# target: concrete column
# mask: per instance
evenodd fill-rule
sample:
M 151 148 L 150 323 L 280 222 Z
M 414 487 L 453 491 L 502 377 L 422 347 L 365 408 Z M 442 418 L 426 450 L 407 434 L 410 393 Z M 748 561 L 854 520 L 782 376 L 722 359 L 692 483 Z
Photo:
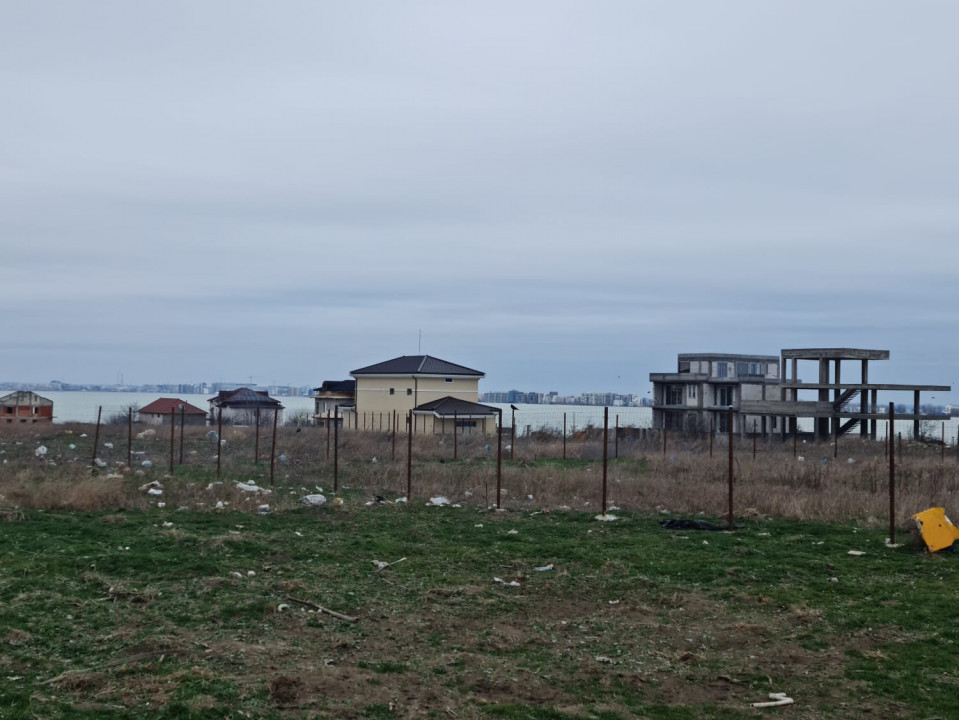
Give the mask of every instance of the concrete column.
M 913 431 L 913 440 L 917 439 L 919 436 L 920 423 L 919 422 L 920 390 L 914 390 L 914 408 Z
M 838 409 L 837 409 L 832 419 L 832 434 L 834 437 L 838 436 L 841 420 Z M 841 383 L 841 360 L 836 357 L 835 362 L 834 383 L 838 385 Z M 833 404 L 837 406 L 841 395 L 841 388 L 837 387 L 833 392 Z
M 871 400 L 870 405 L 874 414 L 878 405 L 878 389 L 871 389 Z M 871 422 L 870 436 L 871 440 L 877 440 L 877 432 L 878 418 L 874 418 Z
M 829 426 L 830 421 L 828 417 L 821 417 L 816 419 L 816 433 L 819 439 L 825 440 L 829 439 Z M 824 358 L 819 360 L 819 384 L 829 384 L 829 360 Z M 828 389 L 819 388 L 818 397 L 819 402 L 829 402 L 829 394 Z
M 869 402 L 868 391 L 864 387 L 860 392 L 860 412 L 865 413 L 869 412 Z M 861 362 L 861 383 L 864 385 L 868 384 L 868 360 L 864 358 Z M 868 422 L 867 418 L 860 421 L 860 435 L 861 439 L 865 439 L 868 435 L 869 431 Z

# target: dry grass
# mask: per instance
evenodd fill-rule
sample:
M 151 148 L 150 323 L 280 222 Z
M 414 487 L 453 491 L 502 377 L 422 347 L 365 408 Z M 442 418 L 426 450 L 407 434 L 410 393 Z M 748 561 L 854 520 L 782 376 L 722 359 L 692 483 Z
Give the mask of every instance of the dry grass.
M 99 457 L 107 466 L 91 472 L 93 426 L 55 426 L 11 429 L 0 436 L 0 507 L 91 511 L 106 508 L 140 508 L 162 502 L 174 507 L 210 509 L 218 506 L 255 511 L 266 503 L 272 512 L 294 506 L 305 493 L 333 489 L 335 455 L 337 485 L 351 500 L 378 495 L 393 499 L 406 494 L 406 437 L 383 432 L 341 431 L 338 452 L 328 447 L 326 430 L 279 428 L 275 452 L 271 452 L 271 433 L 243 427 L 224 428 L 219 483 L 216 474 L 216 441 L 206 428 L 186 428 L 181 466 L 179 432 L 174 437 L 174 471 L 169 471 L 170 437 L 168 428 L 132 440 L 133 465 L 126 466 L 127 435 L 125 426 L 101 427 Z M 837 521 L 849 520 L 880 525 L 888 522 L 889 469 L 883 442 L 843 441 L 840 446 L 801 444 L 794 458 L 792 443 L 759 442 L 754 460 L 751 439 L 736 440 L 734 467 L 736 513 L 742 516 L 763 515 L 810 520 Z M 715 441 L 711 458 L 708 440 L 671 438 L 665 454 L 659 437 L 609 443 L 608 505 L 631 509 L 724 515 L 728 500 L 728 454 L 723 438 Z M 554 438 L 518 439 L 514 449 L 504 449 L 502 467 L 503 503 L 506 507 L 600 509 L 603 447 L 600 435 L 566 442 Z M 412 484 L 414 500 L 440 495 L 464 504 L 491 504 L 496 498 L 496 439 L 477 436 L 452 437 L 420 435 L 413 438 Z M 907 443 L 897 455 L 897 523 L 905 524 L 913 513 L 931 506 L 943 506 L 958 515 L 959 471 L 955 449 Z M 238 491 L 237 480 L 275 489 L 269 496 Z M 141 486 L 155 480 L 163 485 L 163 496 L 148 496 Z M 35 454 L 40 444 L 48 449 L 41 458 Z M 135 436 L 146 428 L 134 427 Z

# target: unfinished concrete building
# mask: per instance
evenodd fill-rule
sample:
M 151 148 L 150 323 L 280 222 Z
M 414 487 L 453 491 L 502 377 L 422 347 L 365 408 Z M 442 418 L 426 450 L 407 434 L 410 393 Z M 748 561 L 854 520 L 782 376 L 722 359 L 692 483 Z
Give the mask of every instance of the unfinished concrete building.
M 783 435 L 796 433 L 799 429 L 799 418 L 812 418 L 814 435 L 820 439 L 837 438 L 857 430 L 862 438 L 876 439 L 878 421 L 889 419 L 888 404 L 880 404 L 879 391 L 911 392 L 913 396 L 913 412 L 896 415 L 896 420 L 911 421 L 913 437 L 920 437 L 920 422 L 947 420 L 949 415 L 925 414 L 920 412 L 922 392 L 949 392 L 951 386 L 880 383 L 869 383 L 869 361 L 889 360 L 889 350 L 842 348 L 783 349 L 780 356 L 781 368 L 780 399 L 746 400 L 739 407 L 740 412 L 780 418 L 779 428 Z M 805 382 L 799 378 L 800 362 L 816 362 L 816 382 Z M 848 380 L 843 379 L 842 362 L 858 365 L 858 371 L 847 375 L 859 376 Z M 815 394 L 815 400 L 804 399 L 810 394 Z
M 880 404 L 879 391 L 911 392 L 914 397 L 912 413 L 896 413 L 896 420 L 911 423 L 912 437 L 921 437 L 921 422 L 947 420 L 949 415 L 921 413 L 921 392 L 949 392 L 951 386 L 880 383 L 869 383 L 869 361 L 889 360 L 890 351 L 847 348 L 782 349 L 780 356 L 724 354 L 679 354 L 676 373 L 650 373 L 653 386 L 653 428 L 694 432 L 728 432 L 729 407 L 733 409 L 733 432 L 739 434 L 782 435 L 811 432 L 819 439 L 837 438 L 857 431 L 862 438 L 876 439 L 879 420 L 888 420 L 888 402 Z M 799 378 L 800 363 L 814 363 L 814 381 L 805 382 Z M 811 429 L 808 423 L 800 423 L 800 418 L 811 420 Z M 842 371 L 845 360 L 847 369 L 845 380 Z
M 777 419 L 758 413 L 738 413 L 744 402 L 779 398 L 780 358 L 774 355 L 754 355 L 711 353 L 688 353 L 678 355 L 677 373 L 650 373 L 650 380 L 653 384 L 653 428 L 689 432 L 728 432 L 729 407 L 736 409 L 733 418 L 733 432 L 738 434 L 755 432 L 765 434 L 775 431 Z

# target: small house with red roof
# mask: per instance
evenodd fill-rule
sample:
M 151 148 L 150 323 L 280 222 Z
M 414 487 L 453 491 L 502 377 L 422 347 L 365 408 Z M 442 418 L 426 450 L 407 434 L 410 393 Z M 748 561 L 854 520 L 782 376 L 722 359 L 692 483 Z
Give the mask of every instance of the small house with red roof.
M 178 398 L 160 398 L 137 410 L 138 422 L 153 425 L 169 425 L 172 419 L 177 425 L 182 421 L 184 425 L 202 425 L 206 423 L 207 413 L 202 409 L 192 405 Z

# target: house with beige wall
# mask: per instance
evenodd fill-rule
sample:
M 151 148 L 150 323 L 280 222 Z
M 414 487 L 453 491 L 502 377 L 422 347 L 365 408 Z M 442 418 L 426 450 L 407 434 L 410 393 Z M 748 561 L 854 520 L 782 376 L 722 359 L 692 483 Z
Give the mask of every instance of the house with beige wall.
M 486 375 L 480 371 L 427 355 L 403 356 L 354 370 L 350 374 L 356 382 L 354 403 L 352 407 L 341 407 L 344 427 L 362 429 L 388 429 L 392 427 L 394 412 L 399 428 L 405 427 L 407 416 L 413 411 L 414 432 L 451 432 L 454 423 L 460 429 L 482 433 L 492 433 L 495 429 L 496 408 L 478 404 L 478 382 Z M 469 417 L 459 418 L 464 413 Z

